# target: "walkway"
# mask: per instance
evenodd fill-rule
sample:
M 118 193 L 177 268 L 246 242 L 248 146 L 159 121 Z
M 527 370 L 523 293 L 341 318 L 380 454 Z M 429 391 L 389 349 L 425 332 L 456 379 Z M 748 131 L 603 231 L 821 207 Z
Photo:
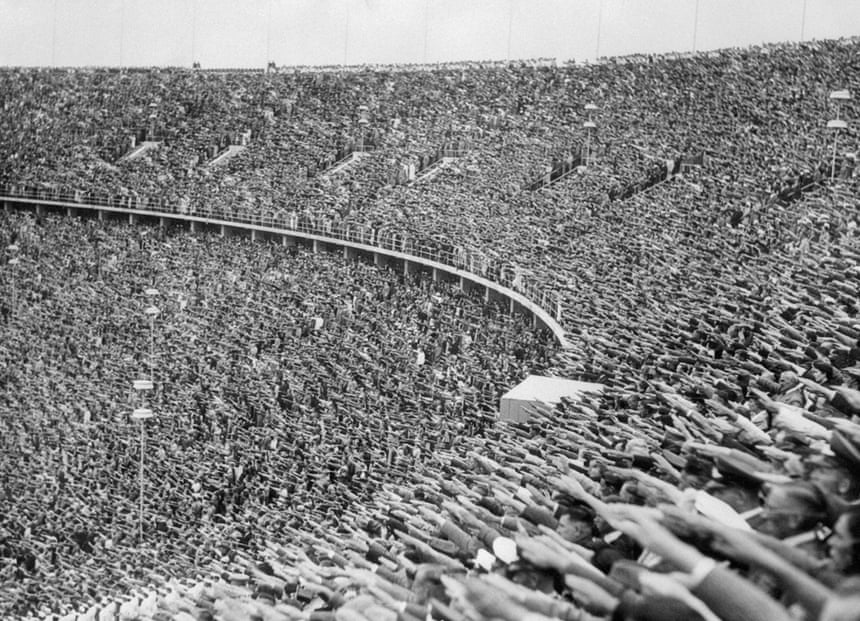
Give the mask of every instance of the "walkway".
M 486 299 L 508 299 L 510 312 L 530 313 L 535 325 L 541 324 L 552 332 L 562 349 L 570 349 L 564 330 L 552 314 L 521 293 L 458 266 L 465 263 L 448 253 L 441 251 L 422 251 L 420 247 L 416 255 L 397 248 L 395 243 L 378 245 L 369 240 L 357 241 L 350 239 L 351 232 L 347 231 L 341 239 L 334 231 L 305 226 L 292 225 L 283 219 L 265 218 L 243 219 L 227 212 L 215 212 L 205 215 L 185 213 L 169 209 L 138 209 L 107 204 L 103 205 L 32 197 L 16 196 L 7 192 L 0 193 L 4 210 L 15 208 L 33 208 L 39 215 L 48 209 L 74 215 L 80 210 L 96 211 L 99 219 L 117 214 L 127 217 L 131 224 L 148 218 L 163 227 L 169 220 L 187 223 L 193 233 L 204 226 L 218 231 L 223 235 L 246 231 L 253 240 L 264 238 L 279 238 L 284 245 L 308 244 L 316 252 L 339 247 L 349 258 L 370 257 L 377 266 L 390 261 L 401 265 L 406 274 L 420 269 L 431 273 L 434 280 L 443 278 L 457 282 L 464 289 L 482 288 Z

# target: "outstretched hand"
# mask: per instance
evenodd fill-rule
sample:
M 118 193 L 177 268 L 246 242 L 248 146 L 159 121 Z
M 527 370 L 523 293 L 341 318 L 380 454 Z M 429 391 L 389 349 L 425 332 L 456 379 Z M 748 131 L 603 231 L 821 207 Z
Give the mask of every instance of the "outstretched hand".
M 571 554 L 559 548 L 559 546 L 546 537 L 534 537 L 520 536 L 516 539 L 518 549 L 521 557 L 536 567 L 551 569 L 562 572 L 572 559 Z
M 592 613 L 603 615 L 607 615 L 612 613 L 618 605 L 618 600 L 605 590 L 590 580 L 574 575 L 567 575 L 565 578 L 565 584 L 572 592 L 574 601 Z

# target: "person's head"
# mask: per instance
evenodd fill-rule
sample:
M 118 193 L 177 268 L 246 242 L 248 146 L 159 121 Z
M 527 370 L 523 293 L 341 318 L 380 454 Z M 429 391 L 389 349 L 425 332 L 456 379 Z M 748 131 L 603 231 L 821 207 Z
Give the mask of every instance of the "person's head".
M 588 474 L 589 478 L 595 481 L 599 481 L 602 480 L 604 472 L 604 468 L 602 464 L 596 461 L 592 461 L 589 465 L 588 470 Z
M 847 500 L 854 500 L 860 491 L 860 481 L 853 475 L 849 469 L 840 463 L 837 458 L 817 457 L 806 461 L 807 469 L 807 480 L 814 484 L 826 494 L 831 494 Z
M 797 385 L 799 382 L 797 375 L 792 372 L 788 371 L 780 374 L 779 383 L 778 381 L 780 392 L 784 393 L 787 392 Z
M 540 591 L 544 593 L 551 593 L 557 589 L 556 581 L 560 580 L 560 576 L 551 571 L 544 569 L 535 567 L 525 563 L 515 562 L 507 566 L 506 573 L 507 578 L 516 584 L 522 585 L 529 589 Z
M 847 574 L 860 574 L 860 509 L 841 514 L 834 524 L 832 533 L 827 542 L 830 556 L 836 569 Z
M 557 533 L 570 542 L 579 543 L 587 542 L 593 536 L 594 524 L 594 514 L 590 509 L 581 505 L 571 503 L 560 505 L 557 515 L 558 519 Z
M 779 538 L 784 538 L 812 528 L 820 522 L 827 520 L 826 505 L 822 494 L 818 488 L 811 484 L 802 482 L 766 486 L 764 492 L 764 503 L 762 509 L 762 517 L 764 521 L 763 530 L 769 534 Z

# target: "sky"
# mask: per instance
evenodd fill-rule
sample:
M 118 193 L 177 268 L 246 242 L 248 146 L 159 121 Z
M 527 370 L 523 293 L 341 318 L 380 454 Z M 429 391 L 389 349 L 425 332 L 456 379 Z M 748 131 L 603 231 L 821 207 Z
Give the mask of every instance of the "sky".
M 439 62 L 462 60 L 497 60 L 545 57 L 582 60 L 635 53 L 702 50 L 770 42 L 860 35 L 860 0 L 0 0 L 0 66 L 190 66 L 193 58 L 205 67 L 263 67 L 269 59 L 280 65 L 306 65 Z

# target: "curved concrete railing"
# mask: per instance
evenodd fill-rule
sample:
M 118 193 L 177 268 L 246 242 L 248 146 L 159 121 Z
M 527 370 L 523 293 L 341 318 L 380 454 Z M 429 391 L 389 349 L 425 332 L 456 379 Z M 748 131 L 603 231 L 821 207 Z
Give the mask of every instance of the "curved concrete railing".
M 483 287 L 487 301 L 492 297 L 508 299 L 511 312 L 521 311 L 531 315 L 536 325 L 541 324 L 551 331 L 563 350 L 570 347 L 559 321 L 537 303 L 528 297 L 529 287 L 522 293 L 466 268 L 477 264 L 485 272 L 490 272 L 483 256 L 478 258 L 468 251 L 434 248 L 420 241 L 416 243 L 396 233 L 369 231 L 364 228 L 337 228 L 330 225 L 321 227 L 290 219 L 244 216 L 224 211 L 209 210 L 205 213 L 189 213 L 160 203 L 152 209 L 149 205 L 142 208 L 112 204 L 116 200 L 93 201 L 90 196 L 86 202 L 58 197 L 39 196 L 37 190 L 30 196 L 0 188 L 0 196 L 4 209 L 29 206 L 39 212 L 46 207 L 72 214 L 81 209 L 96 211 L 100 218 L 107 214 L 126 215 L 132 223 L 141 218 L 155 218 L 163 225 L 168 220 L 188 223 L 193 232 L 202 226 L 217 227 L 222 234 L 249 231 L 253 240 L 260 235 L 279 236 L 285 245 L 294 244 L 299 240 L 313 245 L 314 250 L 334 246 L 342 248 L 346 256 L 370 255 L 378 265 L 382 260 L 401 262 L 405 272 L 421 269 L 431 270 L 434 278 L 458 279 L 462 288 L 471 287 Z M 539 292 L 537 288 L 531 288 L 532 293 Z

